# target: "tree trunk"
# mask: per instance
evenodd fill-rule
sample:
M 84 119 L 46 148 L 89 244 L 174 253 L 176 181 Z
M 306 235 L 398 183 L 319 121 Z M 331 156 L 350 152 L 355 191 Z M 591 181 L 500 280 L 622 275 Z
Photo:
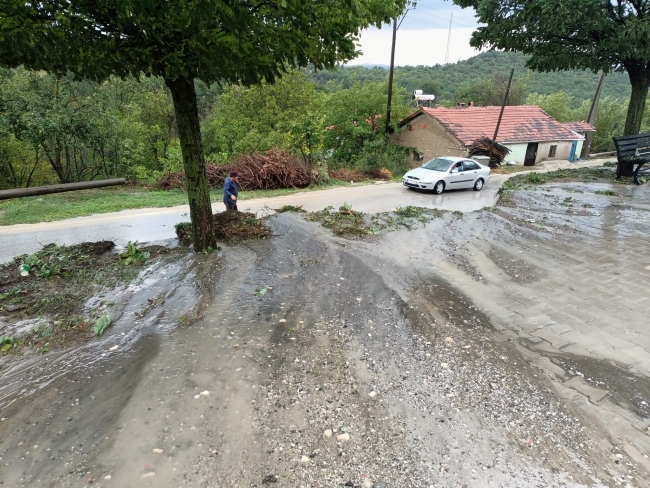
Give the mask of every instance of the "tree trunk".
M 624 135 L 634 135 L 640 132 L 647 97 L 650 85 L 650 66 L 626 66 L 632 87 L 632 91 L 628 108 L 624 130 Z M 617 176 L 632 177 L 634 172 L 634 165 L 622 165 L 619 160 L 617 167 Z
M 642 66 L 637 68 L 627 68 L 632 88 L 632 91 L 630 100 L 625 124 L 624 135 L 634 135 L 640 132 L 646 100 L 650 86 L 650 67 L 646 66 Z
M 210 247 L 216 250 L 216 242 L 213 232 L 213 218 L 200 129 L 197 102 L 193 79 L 189 78 L 179 78 L 175 80 L 165 80 L 166 84 L 170 90 L 172 95 L 183 159 L 193 233 L 195 251 L 206 250 Z

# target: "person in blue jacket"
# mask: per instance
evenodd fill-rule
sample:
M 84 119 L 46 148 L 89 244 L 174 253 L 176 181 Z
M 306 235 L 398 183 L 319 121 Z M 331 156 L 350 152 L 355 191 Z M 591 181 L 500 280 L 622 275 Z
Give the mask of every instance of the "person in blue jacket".
M 238 189 L 237 185 L 238 181 L 238 172 L 234 170 L 230 172 L 230 176 L 225 179 L 223 191 L 224 193 L 224 198 L 223 200 L 227 211 L 238 211 L 237 204 Z

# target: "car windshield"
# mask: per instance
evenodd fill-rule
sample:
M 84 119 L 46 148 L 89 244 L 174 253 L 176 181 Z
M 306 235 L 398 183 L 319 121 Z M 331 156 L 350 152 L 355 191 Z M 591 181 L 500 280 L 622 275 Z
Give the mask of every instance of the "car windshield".
M 439 158 L 435 158 L 426 163 L 423 168 L 436 171 L 444 172 L 448 170 L 453 163 L 453 161 L 447 159 Z

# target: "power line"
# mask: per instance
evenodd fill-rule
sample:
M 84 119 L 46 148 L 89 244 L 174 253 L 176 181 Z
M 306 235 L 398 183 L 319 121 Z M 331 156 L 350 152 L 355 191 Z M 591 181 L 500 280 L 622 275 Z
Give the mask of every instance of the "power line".
M 468 19 L 458 20 L 458 16 L 455 22 L 454 20 L 454 23 L 458 25 L 463 25 L 469 27 L 475 27 L 479 24 L 476 21 L 471 23 L 465 22 L 465 20 L 470 20 Z M 446 18 L 442 16 L 434 14 L 429 13 L 423 10 L 419 10 L 418 12 L 429 16 L 446 20 Z M 439 11 L 435 10 L 433 10 L 437 12 Z
M 411 20 L 413 20 L 441 29 L 443 29 L 447 30 L 449 26 L 447 24 L 446 26 L 444 25 L 437 24 L 427 21 L 423 20 L 413 17 L 412 17 L 408 19 Z
M 452 12 L 450 17 L 449 28 L 447 44 L 446 54 L 445 59 L 445 63 L 443 64 L 447 65 L 449 60 L 450 45 L 452 28 L 453 16 L 453 12 Z

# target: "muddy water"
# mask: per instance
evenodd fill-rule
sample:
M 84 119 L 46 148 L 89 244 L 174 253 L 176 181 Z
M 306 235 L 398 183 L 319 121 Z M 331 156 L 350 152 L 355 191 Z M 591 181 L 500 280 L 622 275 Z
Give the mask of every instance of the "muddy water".
M 363 243 L 332 238 L 325 230 L 296 216 L 284 215 L 272 220 L 278 237 L 225 251 L 225 269 L 216 277 L 212 300 L 194 310 L 200 319 L 187 328 L 150 328 L 141 330 L 132 347 L 81 370 L 55 378 L 36 395 L 17 394 L 0 427 L 0 481 L 9 486 L 92 486 L 353 486 L 374 487 L 485 486 L 605 486 L 626 482 L 637 486 L 637 473 L 600 428 L 553 392 L 546 373 L 531 366 L 506 338 L 493 333 L 499 318 L 466 290 L 441 277 L 447 266 L 466 274 L 475 287 L 489 287 L 470 271 L 477 263 L 457 250 L 465 260 L 445 260 L 447 243 L 438 237 L 451 228 L 455 237 L 471 233 L 463 221 L 450 216 L 433 223 L 425 232 L 401 233 Z M 609 458 L 621 454 L 617 465 Z

